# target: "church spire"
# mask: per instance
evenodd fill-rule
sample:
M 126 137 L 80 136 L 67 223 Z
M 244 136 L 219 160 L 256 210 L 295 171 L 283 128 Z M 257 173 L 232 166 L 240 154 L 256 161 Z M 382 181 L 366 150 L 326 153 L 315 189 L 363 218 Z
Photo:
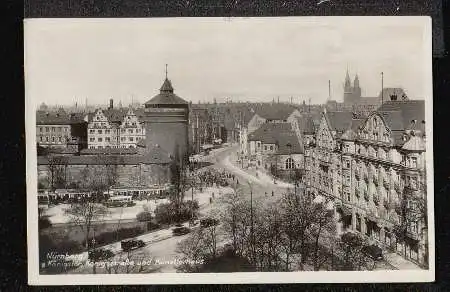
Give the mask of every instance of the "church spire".
M 351 83 L 349 74 L 348 69 L 349 68 L 347 68 L 345 80 L 344 88 L 346 92 L 350 92 L 351 90 Z
M 354 82 L 354 86 L 355 88 L 359 88 L 360 87 L 359 82 L 359 78 L 357 73 L 355 76 Z

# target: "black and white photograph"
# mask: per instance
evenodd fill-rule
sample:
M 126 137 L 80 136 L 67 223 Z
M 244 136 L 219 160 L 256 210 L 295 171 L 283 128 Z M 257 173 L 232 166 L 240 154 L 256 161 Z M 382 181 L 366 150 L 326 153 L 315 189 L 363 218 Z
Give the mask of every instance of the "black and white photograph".
M 431 17 L 375 17 L 297 17 L 203 18 L 27 19 L 24 23 L 27 167 L 28 265 L 29 284 L 102 284 L 241 283 L 428 282 L 434 280 L 434 240 L 433 133 Z

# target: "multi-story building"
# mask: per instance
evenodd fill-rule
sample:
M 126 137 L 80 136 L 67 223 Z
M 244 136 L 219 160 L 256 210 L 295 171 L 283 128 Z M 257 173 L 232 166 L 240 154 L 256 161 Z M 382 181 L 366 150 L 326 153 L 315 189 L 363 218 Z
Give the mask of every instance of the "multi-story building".
M 298 175 L 297 173 L 293 173 L 293 171 L 304 169 L 304 164 L 303 157 L 304 153 L 302 140 L 297 135 L 291 123 L 265 123 L 260 128 L 248 135 L 248 148 L 251 159 L 250 160 L 257 168 L 261 168 L 272 172 L 276 171 L 278 176 L 283 176 L 287 178 L 290 174 L 292 180 L 294 175 Z
M 255 153 L 248 148 L 250 144 L 249 135 L 258 129 L 263 125 L 268 123 L 272 124 L 281 123 L 294 123 L 297 118 L 301 116 L 299 110 L 289 104 L 269 103 L 263 103 L 259 104 L 255 104 L 250 107 L 250 114 L 246 115 L 251 116 L 246 123 L 242 123 L 240 126 L 239 141 L 240 139 L 240 154 L 248 159 Z
M 426 214 L 415 216 L 413 221 L 410 216 L 405 216 L 405 205 L 410 210 L 414 209 L 418 199 L 426 202 L 425 187 L 425 135 L 424 100 L 403 100 L 399 102 L 394 94 L 390 101 L 386 101 L 380 108 L 362 120 L 354 119 L 350 112 L 324 112 L 316 136 L 316 146 L 306 150 L 307 183 L 309 191 L 333 201 L 337 207 L 337 211 L 341 217 L 342 229 L 360 232 L 379 245 L 396 249 L 398 253 L 411 260 L 423 264 L 427 262 L 426 251 Z M 400 235 L 396 232 L 402 224 L 406 225 L 406 234 Z
M 142 120 L 142 115 L 143 111 L 139 109 L 125 108 L 120 108 L 116 109 L 112 106 L 114 101 L 110 100 L 110 105 L 107 110 L 102 109 L 98 109 L 92 114 L 87 116 L 89 120 L 88 129 L 88 148 L 92 149 L 113 148 L 127 148 L 136 147 L 138 141 L 145 138 L 145 129 Z
M 68 113 L 61 109 L 57 110 L 59 111 L 53 112 L 38 110 L 36 113 L 36 141 L 39 146 L 49 148 L 67 148 L 72 146 L 78 150 L 86 148 L 87 144 L 86 137 L 87 122 L 84 120 L 84 116 L 78 113 Z

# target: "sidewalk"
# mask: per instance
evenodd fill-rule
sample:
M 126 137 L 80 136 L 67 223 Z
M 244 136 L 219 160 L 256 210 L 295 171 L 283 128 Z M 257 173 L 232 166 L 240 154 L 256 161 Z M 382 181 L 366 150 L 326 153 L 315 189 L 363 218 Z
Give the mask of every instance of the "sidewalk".
M 386 261 L 393 266 L 400 270 L 422 270 L 418 265 L 412 262 L 407 260 L 401 256 L 394 252 L 390 252 L 392 253 L 386 253 L 384 256 Z

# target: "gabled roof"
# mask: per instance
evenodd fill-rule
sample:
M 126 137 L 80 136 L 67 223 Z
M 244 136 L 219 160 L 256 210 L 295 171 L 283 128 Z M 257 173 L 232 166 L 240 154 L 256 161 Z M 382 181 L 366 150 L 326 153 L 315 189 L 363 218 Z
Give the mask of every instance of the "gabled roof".
M 351 128 L 352 120 L 352 116 L 353 118 L 352 112 L 348 111 L 328 111 L 325 113 L 325 117 L 332 131 L 335 131 L 339 133 L 342 133 L 348 129 Z
M 302 114 L 302 116 L 301 117 L 297 117 L 297 119 L 300 131 L 304 134 L 310 135 L 315 133 L 317 129 L 317 122 L 314 121 L 314 119 L 313 115 L 309 114 Z
M 261 117 L 268 120 L 285 120 L 297 109 L 291 105 L 286 104 L 272 103 L 262 103 L 260 104 L 256 104 L 253 108 L 256 114 L 257 114 Z
M 105 110 L 102 111 L 107 118 L 109 122 L 121 123 L 126 115 L 128 111 L 128 109 L 126 108 L 117 108 L 119 109 L 113 108 L 109 108 Z
M 174 90 L 171 83 L 169 79 L 166 78 L 163 84 L 160 89 L 160 93 L 152 98 L 144 104 L 147 105 L 154 105 L 158 104 L 162 105 L 175 104 L 188 104 L 188 102 L 183 99 L 175 94 L 174 95 Z
M 249 135 L 248 140 L 251 141 L 260 141 L 265 144 L 275 144 L 278 146 L 278 150 L 277 154 L 293 154 L 304 153 L 303 145 L 300 144 L 297 136 L 292 128 L 291 123 L 266 123 Z M 287 146 L 291 144 L 291 147 Z

